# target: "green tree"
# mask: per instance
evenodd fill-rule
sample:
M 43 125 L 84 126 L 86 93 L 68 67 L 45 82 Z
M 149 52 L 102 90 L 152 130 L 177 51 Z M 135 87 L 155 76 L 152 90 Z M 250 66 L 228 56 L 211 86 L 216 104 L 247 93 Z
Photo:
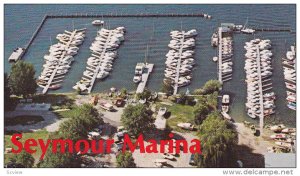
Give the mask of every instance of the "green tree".
M 33 167 L 35 159 L 34 159 L 32 155 L 28 153 L 23 150 L 22 152 L 18 154 L 14 154 L 12 158 L 10 158 L 10 162 L 15 164 L 24 166 L 25 168 L 29 168 Z
M 23 97 L 27 97 L 28 95 L 33 94 L 35 93 L 37 88 L 36 79 L 34 78 L 35 72 L 35 70 L 32 64 L 21 61 L 19 61 L 13 65 L 11 69 L 11 72 L 9 76 L 9 86 L 11 90 L 11 93 L 17 95 L 17 96 L 22 95 Z
M 4 77 L 4 98 L 5 102 L 9 101 L 9 100 L 11 93 L 9 85 L 9 80 L 7 75 L 5 72 Z
M 166 93 L 167 96 L 169 96 L 173 94 L 174 90 L 174 89 L 172 85 L 172 80 L 170 79 L 166 79 L 163 84 L 162 87 L 162 92 Z
M 207 102 L 207 105 L 211 108 L 209 109 L 217 110 L 217 104 L 218 92 L 215 92 L 211 94 L 208 94 L 206 98 Z
M 54 154 L 50 151 L 52 150 L 51 145 L 42 161 L 41 159 L 37 165 L 37 167 L 42 168 L 75 168 L 80 167 L 80 161 L 73 153 L 73 155 L 69 153 L 62 153 L 58 152 Z M 58 146 L 58 150 L 60 150 L 59 148 Z
M 11 108 L 11 99 L 10 97 L 11 93 L 9 85 L 9 79 L 6 73 L 4 75 L 4 102 L 5 110 L 9 110 L 7 109 Z
M 193 113 L 194 113 L 194 120 L 196 124 L 201 124 L 205 119 L 209 113 L 210 111 L 207 105 L 203 104 L 198 104 L 200 105 L 197 105 Z
M 149 99 L 147 98 L 151 97 L 151 91 L 149 89 L 145 89 L 142 93 L 138 93 L 137 95 L 137 99 Z
M 136 165 L 134 161 L 134 158 L 132 157 L 132 153 L 131 153 L 127 151 L 123 153 L 121 152 L 119 153 L 116 158 L 117 162 L 117 167 L 124 168 L 132 168 L 136 167 Z
M 207 116 L 207 117 L 200 126 L 199 131 L 200 138 L 202 146 L 202 156 L 200 160 L 196 163 L 198 167 L 213 167 L 217 168 L 222 167 L 232 167 L 234 163 L 234 147 L 237 143 L 237 135 L 235 131 L 230 128 L 226 121 L 222 119 L 220 114 L 215 111 Z
M 120 96 L 121 98 L 125 98 L 127 95 L 127 89 L 126 88 L 122 88 L 120 91 Z
M 137 105 L 129 105 L 125 108 L 121 117 L 121 121 L 124 126 L 127 130 L 129 134 L 137 137 L 139 135 L 144 133 L 145 132 L 154 128 L 153 121 L 154 123 L 154 119 L 152 118 L 152 114 L 150 110 L 144 105 L 143 104 L 139 104 Z
M 215 92 L 215 91 L 219 91 L 222 85 L 221 84 L 218 80 L 210 80 L 206 82 L 202 89 L 203 89 L 203 94 L 211 94 Z
M 198 88 L 200 89 L 195 89 L 193 92 L 193 94 L 198 95 L 203 95 L 204 92 L 202 88 Z
M 88 104 L 85 104 L 79 107 L 76 107 L 72 110 L 77 113 L 74 113 L 70 114 L 69 119 L 60 124 L 60 131 L 65 137 L 69 139 L 76 140 L 86 137 L 87 133 L 91 130 L 100 125 L 104 124 L 102 117 L 102 114 L 99 114 L 96 109 L 92 106 Z

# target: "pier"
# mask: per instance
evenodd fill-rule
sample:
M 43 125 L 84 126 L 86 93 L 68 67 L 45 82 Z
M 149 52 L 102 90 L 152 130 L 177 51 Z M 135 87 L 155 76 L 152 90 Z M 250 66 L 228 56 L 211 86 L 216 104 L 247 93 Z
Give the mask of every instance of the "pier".
M 219 41 L 218 48 L 218 65 L 217 69 L 218 73 L 218 79 L 221 84 L 222 84 L 227 81 L 230 81 L 232 78 L 232 65 L 231 67 L 230 65 L 231 71 L 229 72 L 224 72 L 222 71 L 229 68 L 225 68 L 224 70 L 223 66 L 225 66 L 230 67 L 225 63 L 232 62 L 232 53 L 225 53 L 225 58 L 223 58 L 223 48 L 226 52 L 226 47 L 231 49 L 232 51 L 232 44 L 230 44 L 228 47 L 228 43 L 223 46 L 223 33 L 225 33 L 226 38 L 231 37 L 232 37 L 231 30 L 230 28 L 224 27 L 219 27 L 218 30 L 218 35 L 219 39 L 217 40 Z
M 179 58 L 177 63 L 176 72 L 175 82 L 174 86 L 174 90 L 173 95 L 176 95 L 178 91 L 178 83 L 179 77 L 180 73 L 179 75 L 181 64 L 181 62 L 182 58 L 181 60 L 183 47 L 184 39 L 185 39 L 184 35 L 183 35 L 180 42 L 181 42 L 181 45 L 179 51 Z
M 58 66 L 59 68 L 61 64 L 59 63 L 54 70 L 51 75 L 48 81 L 46 86 L 43 89 L 42 93 L 45 94 L 46 94 L 50 86 L 54 83 L 58 83 L 58 81 L 57 80 L 53 82 L 53 80 L 56 75 L 58 68 Z M 78 31 L 79 30 L 76 30 L 71 33 L 69 41 L 66 44 L 66 48 L 69 48 L 70 45 L 73 40 L 73 39 L 75 35 Z M 64 51 L 60 57 L 61 61 L 63 57 L 64 58 L 67 52 L 65 49 Z
M 261 66 L 259 45 L 255 46 L 257 47 L 257 54 L 256 61 L 258 68 L 257 66 L 258 80 L 259 96 L 260 107 L 259 122 L 260 126 L 260 130 L 261 134 L 263 132 L 264 122 L 264 112 L 263 95 L 263 88 L 262 83 L 261 70 Z
M 90 87 L 88 87 L 88 93 L 91 93 L 92 89 L 98 74 L 100 70 L 101 63 L 100 61 L 96 68 L 94 72 L 94 75 L 93 75 L 91 80 Z M 101 58 L 99 59 L 103 58 L 103 57 L 105 54 L 107 48 L 107 44 L 109 43 L 111 36 L 113 32 L 113 30 L 112 32 L 110 29 L 109 34 L 105 43 L 103 51 L 102 51 L 100 56 L 94 55 L 96 57 Z
M 165 14 L 155 13 L 148 13 L 130 14 L 125 14 L 119 13 L 121 14 L 116 13 L 104 14 L 94 14 L 82 13 L 78 13 L 76 14 L 51 14 L 47 15 L 49 19 L 50 18 L 98 18 L 102 17 L 111 18 L 118 18 L 120 17 L 125 18 L 148 17 L 196 17 L 211 18 L 211 17 L 212 16 L 203 13 L 192 13 L 188 14 L 170 13 Z M 209 17 L 207 16 L 211 16 Z
M 222 73 L 222 41 L 221 43 L 222 39 L 222 28 L 218 28 L 219 43 L 218 50 L 218 79 L 221 84 L 223 84 Z
M 146 71 L 148 72 L 144 72 L 142 73 L 142 77 L 140 83 L 139 83 L 137 88 L 136 93 L 141 93 L 143 92 L 145 88 L 149 77 L 151 72 L 152 72 L 153 68 L 154 68 L 154 64 L 146 63 L 144 69 L 148 70 Z

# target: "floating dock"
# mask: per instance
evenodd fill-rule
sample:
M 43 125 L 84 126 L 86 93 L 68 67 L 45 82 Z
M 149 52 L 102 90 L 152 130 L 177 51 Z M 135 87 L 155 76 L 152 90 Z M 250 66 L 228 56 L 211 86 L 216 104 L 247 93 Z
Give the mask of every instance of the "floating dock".
M 184 39 L 185 39 L 184 35 L 183 35 L 180 42 L 181 42 L 181 45 L 179 51 L 179 58 L 177 63 L 176 72 L 175 82 L 174 86 L 174 90 L 173 95 L 176 95 L 178 91 L 178 82 L 180 74 L 179 75 L 181 65 L 182 55 L 183 47 Z
M 260 127 L 260 131 L 263 132 L 264 122 L 264 111 L 263 92 L 263 88 L 262 83 L 263 85 L 261 74 L 261 67 L 260 52 L 259 45 L 257 45 L 257 54 L 256 61 L 258 68 L 257 66 L 258 80 L 259 95 L 260 109 L 259 120 Z
M 232 71 L 227 73 L 223 73 L 223 67 L 222 69 L 223 64 L 227 63 L 228 62 L 232 62 L 232 56 L 223 58 L 223 33 L 225 33 L 231 37 L 232 37 L 231 32 L 232 32 L 230 28 L 224 27 L 219 27 L 218 30 L 218 65 L 218 69 L 217 67 L 218 73 L 218 79 L 221 84 L 232 79 Z M 233 47 L 232 45 L 231 45 L 226 47 L 228 47 L 234 48 Z M 232 69 L 232 66 L 231 67 Z
M 60 65 L 61 61 L 56 67 L 52 73 L 48 81 L 47 82 L 46 86 L 44 86 L 42 93 L 45 94 L 46 94 L 49 88 L 52 84 L 56 84 L 57 83 L 62 82 L 62 80 L 54 80 L 55 78 L 56 75 L 57 77 L 57 73 L 58 67 L 62 66 Z M 67 52 L 66 50 L 70 47 L 71 43 L 73 40 L 76 33 L 86 29 L 82 29 L 80 30 L 75 30 L 71 32 L 67 31 L 64 31 L 69 34 L 70 34 L 70 36 L 69 41 L 64 45 L 66 45 L 66 49 L 65 49 L 60 57 L 60 61 L 61 60 L 66 56 Z M 60 77 L 63 77 L 61 74 Z
M 25 53 L 25 49 L 23 48 L 16 48 L 16 50 L 15 48 L 13 52 L 8 59 L 9 62 L 15 62 L 22 58 L 22 57 L 24 54 Z
M 101 63 L 100 61 L 96 68 L 92 77 L 90 87 L 88 87 L 88 93 L 92 93 L 91 92 L 93 88 L 93 86 L 97 77 L 98 72 L 99 73 Z M 102 51 L 100 56 L 97 57 L 99 58 L 103 58 L 105 54 L 107 48 L 107 44 L 109 43 L 111 36 L 113 32 L 111 29 L 109 32 L 109 34 L 106 41 L 104 46 L 103 51 Z M 95 55 L 94 55 L 95 57 L 97 56 Z
M 136 90 L 136 93 L 141 93 L 143 92 L 145 88 L 149 77 L 154 67 L 154 64 L 148 63 L 146 63 L 145 66 L 146 67 L 143 69 L 147 69 L 147 72 L 143 72 L 142 75 L 142 77 L 140 83 L 139 82 L 138 86 Z
M 49 19 L 50 18 L 98 18 L 103 17 L 116 18 L 123 17 L 121 18 L 142 17 L 198 17 L 209 18 L 207 19 L 213 18 L 209 15 L 204 13 L 193 13 L 187 14 L 169 13 L 165 14 L 153 13 L 148 13 L 130 14 L 114 13 L 108 14 L 96 14 L 80 13 L 82 14 L 76 13 L 78 14 L 51 14 L 47 15 Z

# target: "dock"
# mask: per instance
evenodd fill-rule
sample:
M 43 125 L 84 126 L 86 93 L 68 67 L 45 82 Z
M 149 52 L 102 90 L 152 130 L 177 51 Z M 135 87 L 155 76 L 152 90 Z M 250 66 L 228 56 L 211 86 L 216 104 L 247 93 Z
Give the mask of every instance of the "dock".
M 60 65 L 60 63 L 59 63 L 54 70 L 51 75 L 49 80 L 48 80 L 47 84 L 43 89 L 42 93 L 45 94 L 46 94 L 49 88 L 53 83 L 53 80 L 56 75 L 58 68 Z M 79 30 L 74 30 L 71 34 L 70 39 L 66 44 L 66 48 L 69 48 L 70 45 L 73 40 L 73 39 L 75 35 L 78 31 Z M 60 57 L 60 59 L 64 58 L 67 52 L 66 50 L 65 50 Z M 57 79 L 55 82 L 57 83 Z
M 15 48 L 13 52 L 8 59 L 9 62 L 15 62 L 19 60 L 24 54 L 25 50 L 24 48 L 16 48 L 16 50 Z
M 230 56 L 225 56 L 227 57 L 223 58 L 223 33 L 225 33 L 228 38 L 228 33 L 232 38 L 231 32 L 233 31 L 229 28 L 225 27 L 219 27 L 218 30 L 218 61 L 217 65 L 218 77 L 219 82 L 222 84 L 225 82 L 230 81 L 232 78 L 232 71 L 227 73 L 223 73 L 223 71 L 222 66 L 227 62 L 232 62 L 232 55 Z M 231 46 L 232 48 L 232 45 Z
M 259 117 L 260 131 L 261 133 L 263 132 L 264 122 L 264 113 L 263 96 L 263 90 L 261 72 L 261 65 L 260 54 L 259 45 L 255 46 L 257 47 L 257 55 L 256 59 L 257 65 L 258 80 L 259 94 L 260 110 L 261 114 L 260 112 Z
M 203 13 L 189 13 L 185 14 L 173 13 L 162 14 L 158 13 L 145 13 L 131 14 L 119 13 L 101 14 L 96 14 L 90 13 L 92 14 L 86 13 L 78 13 L 74 14 L 51 14 L 47 15 L 49 19 L 50 18 L 104 18 L 102 17 L 109 18 L 116 18 L 123 17 L 121 18 L 126 18 L 149 17 L 199 17 L 208 18 L 208 19 L 212 18 L 210 15 Z M 208 17 L 209 15 L 209 18 Z
M 144 90 L 146 86 L 148 79 L 150 75 L 153 70 L 154 66 L 154 64 L 148 63 L 146 63 L 145 66 L 144 70 L 145 68 L 147 71 L 148 72 L 144 72 L 143 71 L 142 76 L 140 83 L 139 82 L 138 86 L 136 90 L 136 93 L 142 93 Z
M 222 73 L 222 58 L 223 60 L 222 55 L 222 41 L 221 43 L 222 39 L 222 28 L 218 28 L 219 43 L 218 48 L 218 79 L 221 84 L 223 84 Z
M 176 95 L 178 91 L 178 83 L 179 77 L 180 73 L 179 75 L 181 64 L 183 47 L 184 39 L 185 39 L 183 34 L 183 37 L 181 39 L 181 45 L 179 51 L 179 58 L 177 63 L 176 72 L 175 82 L 174 86 L 174 90 L 173 95 Z
M 91 92 L 93 88 L 93 86 L 97 77 L 98 72 L 99 74 L 101 62 L 100 61 L 96 68 L 93 75 L 91 80 L 91 84 L 89 88 L 88 89 L 88 93 L 92 93 Z M 94 56 L 99 58 L 103 58 L 103 57 L 105 54 L 107 48 L 107 44 L 109 43 L 111 36 L 113 32 L 113 31 L 110 30 L 106 42 L 104 46 L 104 48 L 100 55 L 101 56 L 94 55 Z
M 22 59 L 22 58 L 26 53 L 33 42 L 42 28 L 42 27 L 46 21 L 48 17 L 48 15 L 45 15 L 40 23 L 34 32 L 30 39 L 25 46 L 26 47 L 20 48 L 22 47 L 17 48 L 17 52 L 14 51 L 11 55 L 8 60 L 11 61 L 17 62 L 17 61 Z

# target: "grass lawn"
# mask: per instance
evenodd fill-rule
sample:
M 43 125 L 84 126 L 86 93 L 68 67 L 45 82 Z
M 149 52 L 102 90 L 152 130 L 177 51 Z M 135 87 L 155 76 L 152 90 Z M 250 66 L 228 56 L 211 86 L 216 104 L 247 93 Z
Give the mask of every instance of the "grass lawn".
M 69 94 L 54 94 L 38 95 L 33 97 L 33 101 L 36 103 L 49 103 L 51 104 L 53 109 L 64 109 L 69 108 L 73 105 L 74 105 L 75 94 L 71 94 L 71 93 Z
M 159 107 L 166 106 L 169 113 L 170 111 L 170 116 L 167 120 L 167 122 L 168 126 L 172 128 L 173 130 L 181 132 L 187 132 L 187 130 L 184 130 L 178 127 L 177 126 L 178 123 L 186 122 L 194 124 L 194 114 L 193 116 L 194 107 L 189 105 L 183 105 L 174 103 L 172 106 L 170 106 L 163 104 L 160 103 L 156 105 Z
M 78 108 L 74 108 L 69 110 L 64 111 L 54 112 L 57 114 L 58 118 L 68 118 L 73 117 L 78 114 L 80 113 L 80 109 Z
M 4 122 L 5 126 L 24 125 L 35 124 L 39 122 L 44 121 L 44 118 L 41 116 L 25 115 L 21 115 L 23 116 L 19 116 L 8 118 L 4 118 Z
M 22 133 L 23 137 L 19 141 L 23 143 L 27 139 L 36 139 L 34 140 L 40 139 L 47 140 L 49 136 L 49 132 L 48 132 L 45 130 L 39 130 L 41 131 L 31 132 Z M 5 134 L 4 141 L 5 148 L 12 148 L 13 146 L 10 139 L 12 134 Z M 35 157 L 35 161 L 36 163 L 39 159 L 41 155 L 41 151 L 39 147 L 36 147 L 37 151 L 37 152 L 33 154 L 34 159 Z M 8 154 L 5 154 L 4 157 L 5 163 L 7 163 L 12 155 L 15 155 L 11 153 Z M 33 147 L 32 148 L 33 150 Z

